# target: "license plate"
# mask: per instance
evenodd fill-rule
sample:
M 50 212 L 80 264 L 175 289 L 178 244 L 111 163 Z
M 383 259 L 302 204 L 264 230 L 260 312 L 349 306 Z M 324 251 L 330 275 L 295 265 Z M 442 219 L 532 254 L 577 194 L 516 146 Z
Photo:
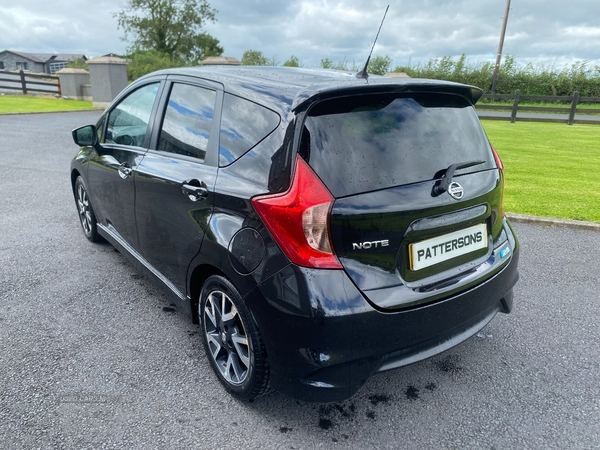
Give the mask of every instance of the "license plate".
M 409 250 L 410 270 L 415 271 L 420 270 L 445 261 L 488 247 L 487 224 L 480 224 L 468 228 L 426 240 L 409 245 Z

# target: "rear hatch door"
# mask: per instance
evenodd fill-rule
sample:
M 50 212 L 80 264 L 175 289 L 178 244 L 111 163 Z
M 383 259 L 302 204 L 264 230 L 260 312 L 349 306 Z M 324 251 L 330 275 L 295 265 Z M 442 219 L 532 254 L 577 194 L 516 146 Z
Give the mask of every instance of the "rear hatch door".
M 503 181 L 488 140 L 469 99 L 455 93 L 426 92 L 394 93 L 377 92 L 326 99 L 316 103 L 307 111 L 299 153 L 307 161 L 336 199 L 331 212 L 330 221 L 332 246 L 348 275 L 374 305 L 387 309 L 413 307 L 442 298 L 491 276 L 497 268 L 489 262 L 494 250 L 503 239 L 501 212 Z

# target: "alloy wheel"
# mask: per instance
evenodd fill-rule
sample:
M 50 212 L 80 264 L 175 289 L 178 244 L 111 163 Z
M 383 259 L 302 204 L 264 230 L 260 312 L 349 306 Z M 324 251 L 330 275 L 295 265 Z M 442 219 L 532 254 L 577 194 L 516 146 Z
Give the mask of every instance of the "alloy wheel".
M 251 344 L 237 308 L 229 296 L 224 291 L 214 290 L 207 297 L 203 313 L 205 332 L 210 354 L 224 379 L 229 383 L 236 385 L 242 384 L 248 376 L 251 365 Z
M 77 187 L 77 202 L 78 210 L 82 226 L 86 235 L 90 235 L 92 232 L 92 227 L 93 223 L 92 221 L 91 210 L 87 193 L 83 185 L 79 184 Z

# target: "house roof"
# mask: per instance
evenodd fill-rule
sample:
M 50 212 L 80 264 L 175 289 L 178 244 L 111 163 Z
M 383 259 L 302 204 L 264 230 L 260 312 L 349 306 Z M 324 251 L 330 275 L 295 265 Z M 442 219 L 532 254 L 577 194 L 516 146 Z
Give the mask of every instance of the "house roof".
M 13 53 L 29 60 L 41 63 L 45 63 L 53 61 L 65 61 L 78 59 L 83 58 L 87 58 L 82 54 L 64 54 L 42 53 L 29 53 L 9 50 L 5 50 L 5 52 Z

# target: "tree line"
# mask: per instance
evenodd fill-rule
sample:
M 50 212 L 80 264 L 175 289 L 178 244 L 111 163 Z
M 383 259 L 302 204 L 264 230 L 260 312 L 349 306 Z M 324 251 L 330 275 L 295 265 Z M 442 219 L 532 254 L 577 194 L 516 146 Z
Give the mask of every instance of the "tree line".
M 255 50 L 248 50 L 243 53 L 241 61 L 242 65 L 253 66 L 280 66 L 280 61 L 275 57 L 267 58 L 261 51 Z M 387 56 L 376 56 L 371 58 L 368 67 L 368 73 L 379 75 L 383 75 L 389 72 L 392 61 L 391 57 Z M 364 67 L 358 64 L 354 60 L 351 65 L 347 60 L 338 61 L 334 61 L 328 58 L 320 60 L 320 68 L 358 72 Z M 292 55 L 289 59 L 283 62 L 282 66 L 287 67 L 304 67 L 304 65 L 297 56 Z
M 562 68 L 551 66 L 528 64 L 524 65 L 518 64 L 515 57 L 509 54 L 505 56 L 501 64 L 496 89 L 496 94 L 513 94 L 518 88 L 522 95 L 561 96 L 570 96 L 577 90 L 582 97 L 600 97 L 600 66 L 590 67 L 587 61 L 579 61 Z M 437 79 L 467 84 L 479 87 L 490 94 L 494 62 L 487 62 L 472 64 L 467 61 L 467 56 L 464 54 L 457 58 L 448 56 L 432 59 L 423 64 L 400 66 L 391 69 L 392 60 L 388 55 L 372 57 L 368 67 L 368 73 L 380 75 L 390 72 L 403 72 L 413 78 Z M 244 53 L 241 61 L 243 65 L 280 65 L 276 59 L 265 57 L 260 51 L 250 50 Z M 326 58 L 321 60 L 320 68 L 346 70 L 357 72 L 363 68 L 354 62 L 350 64 L 345 60 L 336 62 Z M 303 67 L 297 57 L 293 56 L 282 65 L 284 66 Z
M 204 31 L 204 24 L 216 21 L 216 10 L 205 0 L 128 0 L 124 9 L 114 15 L 119 27 L 124 33 L 122 39 L 130 43 L 127 49 L 128 75 L 131 81 L 156 70 L 174 67 L 199 65 L 208 56 L 220 56 L 225 52 L 218 39 Z M 519 65 L 513 55 L 506 55 L 501 65 L 496 90 L 497 94 L 510 94 L 519 89 L 523 95 L 543 95 L 566 96 L 578 90 L 583 97 L 600 97 L 600 66 L 591 67 L 584 61 L 573 63 L 570 67 L 558 68 L 554 66 L 532 65 Z M 431 59 L 427 63 L 397 67 L 392 70 L 392 60 L 388 55 L 372 57 L 366 71 L 371 74 L 382 75 L 390 71 L 403 72 L 414 78 L 427 78 L 453 81 L 478 86 L 486 92 L 490 91 L 494 64 L 490 62 L 471 64 L 464 54 L 457 59 L 449 56 Z M 275 57 L 267 57 L 260 50 L 251 49 L 242 53 L 241 64 L 252 66 L 273 66 L 304 67 L 302 61 L 293 55 L 282 63 Z M 320 60 L 320 68 L 359 72 L 362 68 L 361 62 L 335 61 L 325 58 Z M 75 66 L 81 62 L 72 62 Z
M 579 61 L 561 68 L 551 65 L 518 64 L 514 55 L 506 55 L 501 63 L 496 90 L 496 94 L 513 94 L 518 88 L 522 95 L 567 96 L 578 90 L 583 97 L 600 97 L 600 66 L 590 67 L 588 61 Z M 404 72 L 413 78 L 428 78 L 452 81 L 476 86 L 482 88 L 486 93 L 490 93 L 494 62 L 486 62 L 474 64 L 468 62 L 465 54 L 456 59 L 448 56 L 430 60 L 424 64 L 395 67 L 394 72 Z

